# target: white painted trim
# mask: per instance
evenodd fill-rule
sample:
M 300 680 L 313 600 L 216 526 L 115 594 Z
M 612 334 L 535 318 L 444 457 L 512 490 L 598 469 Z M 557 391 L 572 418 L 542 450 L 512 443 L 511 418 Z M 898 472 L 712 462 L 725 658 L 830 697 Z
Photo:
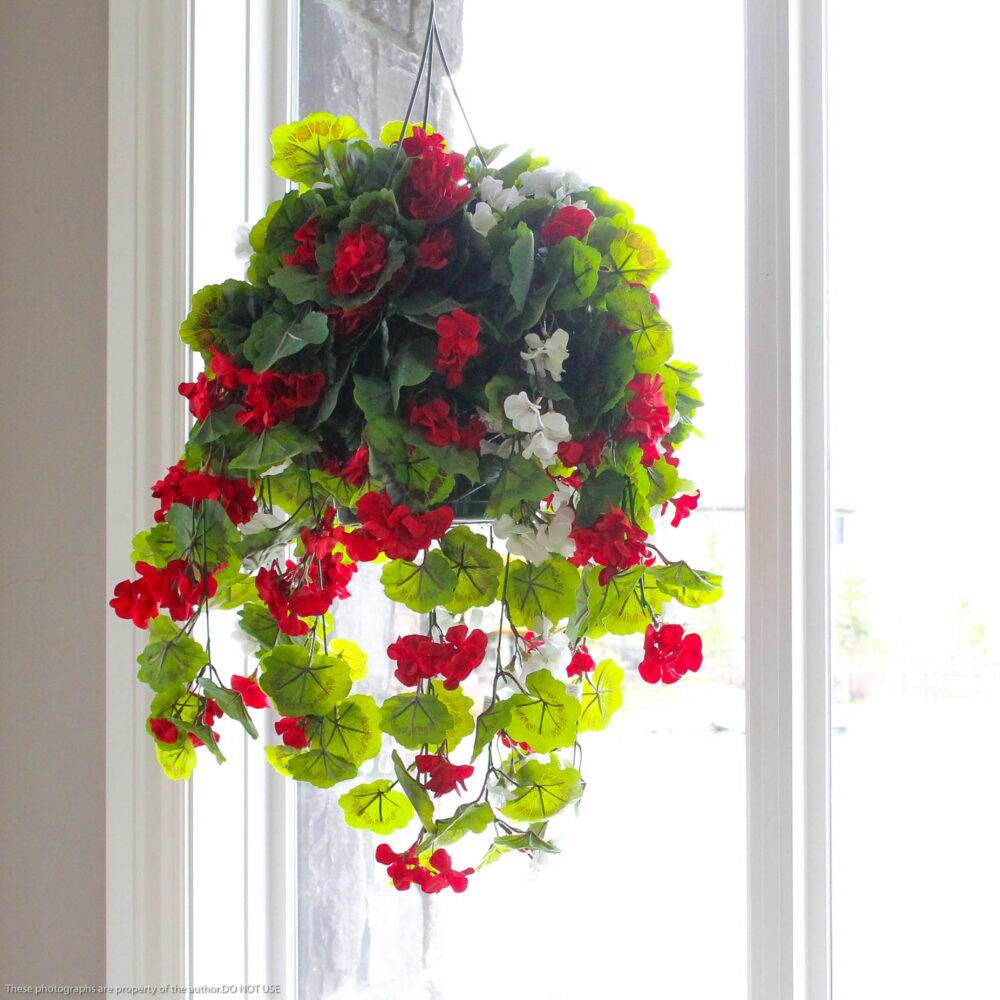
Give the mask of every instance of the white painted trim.
M 829 995 L 829 825 L 828 512 L 826 412 L 823 9 L 821 0 L 746 0 L 747 268 L 747 631 L 746 636 L 749 985 L 750 1000 L 825 1000 Z
M 128 573 L 132 535 L 148 526 L 152 510 L 148 489 L 176 459 L 183 442 L 183 412 L 176 404 L 176 386 L 184 372 L 183 348 L 173 333 L 186 313 L 187 278 L 188 2 L 109 0 L 109 78 L 107 470 L 107 536 L 106 593 Z M 135 679 L 135 657 L 142 647 L 143 635 L 109 611 L 107 620 L 106 869 L 107 982 L 116 985 L 177 985 L 186 982 L 185 787 L 165 781 L 144 730 L 149 698 Z

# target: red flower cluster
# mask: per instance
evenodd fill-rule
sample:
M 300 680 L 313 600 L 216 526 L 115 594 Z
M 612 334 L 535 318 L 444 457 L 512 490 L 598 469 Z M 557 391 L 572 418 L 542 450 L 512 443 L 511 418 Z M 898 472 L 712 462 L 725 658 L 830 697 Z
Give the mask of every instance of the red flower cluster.
M 425 784 L 426 789 L 433 792 L 435 799 L 449 792 L 457 791 L 459 787 L 464 791 L 466 790 L 465 780 L 473 775 L 475 768 L 471 765 L 454 765 L 444 756 L 437 754 L 418 754 L 415 758 L 416 765 L 418 772 L 428 774 L 431 779 Z
M 675 498 L 671 498 L 668 502 L 674 505 L 675 509 L 674 517 L 671 522 L 671 526 L 677 527 L 683 519 L 687 518 L 693 510 L 697 508 L 698 501 L 700 497 L 700 490 L 693 495 L 683 495 Z M 664 504 L 661 513 L 665 513 L 667 504 Z
M 276 734 L 281 735 L 284 745 L 299 749 L 306 747 L 310 743 L 305 731 L 308 720 L 304 717 L 282 717 L 274 723 Z
M 246 707 L 261 709 L 270 707 L 270 703 L 266 695 L 261 689 L 256 679 L 234 674 L 231 678 L 231 688 L 239 693 Z
M 583 463 L 592 471 L 600 465 L 606 438 L 603 432 L 595 431 L 580 441 L 573 440 L 562 442 L 558 445 L 557 454 L 561 462 L 569 468 L 575 468 Z
M 325 383 L 325 376 L 321 371 L 306 375 L 294 373 L 288 374 L 266 371 L 259 375 L 249 369 L 239 370 L 239 379 L 247 388 L 243 409 L 236 416 L 237 421 L 252 433 L 259 434 L 266 429 L 294 419 L 296 410 L 315 404 Z
M 468 868 L 458 871 L 453 868 L 450 856 L 442 847 L 431 854 L 429 860 L 431 867 L 424 867 L 418 859 L 415 845 L 402 854 L 398 854 L 391 850 L 390 845 L 382 843 L 376 850 L 376 860 L 380 863 L 388 866 L 387 871 L 395 887 L 400 890 L 406 890 L 415 883 L 426 893 L 436 893 L 448 886 L 456 892 L 463 892 L 467 888 L 469 875 L 474 872 L 474 868 Z
M 201 472 L 189 472 L 182 461 L 168 469 L 167 476 L 152 486 L 152 496 L 160 501 L 161 507 L 154 515 L 156 522 L 163 522 L 166 513 L 175 502 L 190 507 L 203 500 L 215 500 L 220 502 L 232 522 L 237 525 L 247 522 L 259 510 L 253 489 L 245 480 L 234 480 Z
M 449 403 L 441 398 L 434 399 L 423 405 L 412 405 L 408 414 L 408 427 L 425 427 L 425 437 L 428 443 L 441 446 L 453 444 L 460 450 L 473 450 L 478 452 L 480 443 L 488 432 L 486 425 L 477 417 L 472 417 L 463 429 L 459 427 L 457 419 L 451 417 Z
M 327 284 L 331 293 L 336 296 L 351 295 L 371 291 L 376 285 L 387 258 L 387 243 L 384 237 L 368 223 L 363 223 L 358 229 L 344 234 L 335 248 L 335 264 Z
M 413 136 L 403 140 L 403 149 L 411 159 L 411 165 L 405 188 L 406 208 L 413 218 L 431 221 L 441 221 L 454 213 L 468 199 L 470 188 L 464 179 L 465 161 L 460 153 L 445 153 L 443 139 L 439 134 L 427 135 L 423 128 L 415 127 Z
M 630 522 L 622 510 L 609 504 L 609 512 L 600 516 L 591 528 L 575 528 L 570 536 L 576 543 L 576 553 L 569 559 L 574 565 L 583 566 L 592 561 L 604 567 L 599 575 L 599 584 L 604 587 L 616 572 L 644 562 L 648 565 L 651 559 L 645 544 L 647 532 Z
M 209 348 L 213 356 L 208 366 L 215 377 L 210 378 L 206 372 L 199 373 L 194 383 L 181 383 L 178 387 L 178 392 L 189 400 L 190 413 L 198 420 L 204 420 L 210 412 L 223 408 L 229 401 L 227 393 L 237 390 L 240 386 L 239 374 L 231 359 L 224 355 L 213 346 Z
M 554 216 L 543 225 L 540 232 L 541 241 L 548 245 L 555 245 L 570 236 L 580 239 L 584 237 L 595 220 L 595 216 L 589 209 L 566 206 L 559 209 Z
M 260 568 L 256 578 L 256 589 L 283 633 L 289 635 L 305 635 L 311 628 L 302 618 L 325 614 L 334 599 L 350 597 L 346 585 L 357 570 L 357 565 L 344 562 L 340 552 L 318 558 L 312 557 L 301 563 L 287 560 L 285 572 L 279 574 L 276 560 L 270 569 Z
M 284 262 L 286 266 L 301 266 L 314 271 L 317 267 L 316 252 L 318 237 L 319 216 L 315 216 L 306 221 L 294 234 L 294 239 L 300 244 L 293 255 L 285 255 Z
M 178 728 L 174 722 L 166 718 L 150 718 L 149 723 L 150 729 L 156 739 L 163 743 L 170 744 L 176 743 L 180 734 Z M 203 715 L 203 724 L 210 728 L 218 718 L 224 714 L 215 699 L 207 699 L 204 704 Z M 196 735 L 190 733 L 186 736 L 194 747 L 199 747 L 204 745 L 202 740 Z M 211 730 L 217 743 L 219 739 L 219 732 Z
M 697 633 L 684 634 L 683 627 L 675 624 L 667 624 L 658 628 L 651 624 L 647 627 L 644 643 L 644 657 L 639 666 L 639 675 L 649 683 L 674 683 L 689 671 L 697 671 L 702 664 L 702 641 Z
M 351 485 L 358 486 L 362 485 L 369 477 L 369 463 L 370 453 L 366 446 L 359 447 L 343 466 L 334 458 L 329 459 L 322 465 L 322 471 L 342 478 Z
M 391 559 L 413 560 L 418 553 L 444 534 L 451 525 L 454 516 L 451 508 L 444 506 L 423 514 L 412 513 L 406 505 L 395 506 L 385 492 L 372 491 L 363 495 L 357 502 L 357 517 L 361 524 L 365 537 L 378 543 L 380 549 Z
M 443 685 L 447 690 L 454 690 L 484 659 L 488 637 L 482 630 L 476 629 L 470 632 L 466 625 L 454 625 L 446 632 L 444 641 L 436 642 L 429 636 L 414 634 L 401 637 L 387 648 L 387 656 L 398 664 L 394 675 L 404 686 L 415 686 L 423 679 L 429 679 L 440 675 L 444 678 Z
M 626 386 L 636 394 L 625 406 L 630 419 L 618 431 L 619 440 L 633 435 L 638 439 L 643 449 L 643 465 L 650 466 L 661 456 L 660 443 L 669 430 L 670 411 L 663 398 L 661 376 L 642 373 L 635 376 Z
M 446 384 L 448 388 L 454 388 L 460 384 L 462 369 L 469 358 L 477 356 L 481 348 L 477 338 L 480 330 L 480 324 L 478 319 L 462 309 L 457 309 L 450 313 L 441 315 L 437 320 L 435 329 L 439 338 L 435 363 L 436 370 L 446 374 Z
M 454 247 L 454 237 L 449 229 L 442 227 L 437 227 L 429 230 L 424 238 L 417 246 L 417 267 L 439 271 L 448 264 L 449 259 L 448 255 Z
M 567 673 L 569 677 L 577 676 L 581 676 L 585 673 L 592 671 L 595 667 L 595 662 L 585 645 L 580 645 L 574 654 L 567 668 Z
M 203 579 L 185 559 L 170 560 L 165 568 L 159 569 L 139 560 L 135 565 L 141 579 L 135 581 L 127 580 L 119 582 L 114 590 L 114 597 L 109 603 L 119 617 L 132 620 L 138 628 L 147 628 L 150 620 L 158 615 L 161 605 L 175 621 L 186 621 L 205 597 L 206 586 Z M 217 587 L 215 575 L 222 567 L 209 573 L 207 590 L 209 598 L 215 594 Z

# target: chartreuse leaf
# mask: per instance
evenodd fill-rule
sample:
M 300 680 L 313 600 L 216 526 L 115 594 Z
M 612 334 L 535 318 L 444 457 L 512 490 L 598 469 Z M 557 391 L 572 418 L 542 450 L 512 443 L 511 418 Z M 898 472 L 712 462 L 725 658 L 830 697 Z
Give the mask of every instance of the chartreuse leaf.
M 269 745 L 265 747 L 265 754 L 269 762 L 279 774 L 288 777 L 293 777 L 288 768 L 288 764 L 291 759 L 300 755 L 300 751 L 291 747 L 279 745 Z
M 669 269 L 670 263 L 662 251 L 657 247 L 655 237 L 649 229 L 631 222 L 624 216 L 617 216 L 613 221 L 618 228 L 617 238 L 612 241 L 608 252 L 616 272 L 629 283 L 638 283 L 649 287 Z
M 546 763 L 536 760 L 529 760 L 514 776 L 517 786 L 501 812 L 513 820 L 532 821 L 547 819 L 580 797 L 583 792 L 583 785 L 579 772 L 571 767 L 564 767 L 554 762 Z
M 218 342 L 218 327 L 221 318 L 229 308 L 225 293 L 227 285 L 213 284 L 204 287 L 194 293 L 190 312 L 180 327 L 179 336 L 184 343 L 193 349 L 200 352 L 206 360 L 211 357 L 208 349 Z
M 273 132 L 271 137 L 274 155 L 271 161 L 272 168 L 278 176 L 311 185 L 322 178 L 324 160 L 323 151 L 332 141 L 365 138 L 365 133 L 350 116 L 337 116 L 324 112 L 317 112 L 309 115 L 301 121 L 278 126 Z
M 394 560 L 387 564 L 381 576 L 381 582 L 390 600 L 404 604 L 413 611 L 424 613 L 439 605 L 445 605 L 454 597 L 457 581 L 456 573 L 443 554 L 436 550 L 425 552 L 420 565 L 404 560 Z
M 322 745 L 288 758 L 285 763 L 289 773 L 294 779 L 308 782 L 318 787 L 327 788 L 357 775 L 357 767 L 332 753 Z
M 497 518 L 504 513 L 512 511 L 519 503 L 539 501 L 550 494 L 553 488 L 552 481 L 537 462 L 514 453 L 505 464 L 492 490 L 486 512 L 488 517 Z
M 397 695 L 386 700 L 381 707 L 380 728 L 408 749 L 414 750 L 426 745 L 439 746 L 455 723 L 443 701 L 432 695 L 414 692 Z
M 353 642 L 346 639 L 336 639 L 329 642 L 329 653 L 342 659 L 348 664 L 351 681 L 361 681 L 367 674 L 368 654 Z
M 554 843 L 545 839 L 533 829 L 529 829 L 526 833 L 495 837 L 493 844 L 504 852 L 514 850 L 541 851 L 547 853 L 561 853 Z M 532 824 L 533 827 L 541 825 L 544 829 L 544 824 Z
M 640 584 L 644 581 L 645 567 L 637 566 L 612 576 L 605 586 L 601 586 L 598 581 L 600 571 L 596 566 L 587 572 L 588 591 L 588 609 L 592 625 L 591 634 L 598 635 L 606 631 L 616 635 L 628 635 L 643 631 L 648 624 L 653 613 L 659 613 L 662 606 L 662 596 L 655 586 L 646 586 L 644 594 Z M 644 596 L 648 609 L 642 604 Z
M 621 687 L 625 672 L 613 660 L 605 659 L 598 664 L 593 671 L 584 674 L 579 727 L 580 731 L 605 729 L 610 721 L 611 715 L 621 707 L 622 701 Z
M 529 673 L 524 681 L 529 693 L 517 693 L 508 700 L 511 708 L 510 721 L 505 727 L 509 737 L 516 742 L 527 742 L 535 752 L 546 752 L 559 748 L 571 746 L 576 740 L 578 722 L 580 715 L 580 703 L 568 694 L 565 683 L 553 677 L 546 668 Z
M 200 681 L 201 687 L 207 696 L 214 699 L 225 714 L 239 722 L 252 738 L 258 738 L 258 732 L 254 723 L 249 715 L 245 704 L 240 694 L 236 691 L 222 686 L 204 676 Z
M 562 556 L 554 555 L 539 565 L 522 561 L 512 562 L 507 587 L 507 598 L 511 620 L 515 626 L 532 628 L 537 618 L 543 616 L 555 623 L 571 615 L 575 606 L 576 592 L 579 582 L 579 571 Z
M 672 353 L 672 331 L 670 326 L 660 315 L 650 298 L 648 290 L 642 287 L 621 287 L 608 295 L 606 301 L 608 312 L 615 323 L 631 332 L 631 341 L 635 357 L 635 366 L 637 371 L 655 375 Z
M 647 470 L 649 481 L 649 489 L 647 495 L 647 500 L 652 507 L 664 503 L 676 494 L 678 475 L 676 467 L 661 458 L 653 463 Z
M 273 367 L 278 360 L 293 355 L 307 346 L 323 343 L 329 335 L 329 319 L 323 312 L 313 311 L 298 319 L 287 318 L 277 313 L 271 313 L 254 323 L 249 336 L 243 345 L 243 351 L 257 373 L 261 373 Z
M 162 692 L 188 683 L 196 677 L 200 669 L 208 663 L 208 655 L 199 643 L 188 636 L 167 616 L 159 616 L 152 620 L 149 627 L 150 642 L 136 660 L 140 665 L 138 679 L 150 685 L 154 690 Z
M 374 698 L 367 695 L 354 695 L 339 702 L 320 722 L 316 737 L 321 747 L 356 766 L 377 755 L 381 745 L 382 735 L 379 725 L 380 713 Z
M 406 826 L 414 817 L 414 808 L 402 792 L 393 790 L 388 780 L 382 779 L 373 782 L 359 785 L 342 795 L 338 800 L 344 812 L 347 824 L 355 828 L 370 830 L 379 834 L 387 834 Z
M 453 720 L 453 724 L 444 737 L 450 753 L 456 748 L 463 738 L 473 732 L 475 728 L 475 723 L 471 711 L 475 701 L 464 694 L 460 686 L 450 690 L 441 685 L 432 685 L 432 692 L 445 706 Z
M 167 777 L 173 780 L 181 780 L 189 778 L 197 762 L 197 755 L 194 747 L 188 739 L 180 739 L 174 744 L 156 744 L 156 755 L 162 769 Z
M 137 534 L 133 540 L 133 551 L 131 557 L 133 564 L 142 561 L 146 562 L 158 568 L 164 568 L 170 560 L 181 557 L 182 553 L 179 549 L 168 524 L 162 523 L 149 530 Z
M 282 463 L 297 455 L 317 450 L 319 446 L 314 436 L 307 434 L 291 423 L 281 423 L 254 436 L 249 445 L 234 458 L 230 460 L 230 467 L 235 470 L 261 471 Z
M 647 571 L 647 577 L 652 578 L 665 598 L 672 599 L 687 607 L 698 607 L 718 601 L 723 595 L 721 576 L 704 571 L 693 570 L 685 561 L 678 561 Z
M 480 803 L 468 803 L 459 807 L 453 816 L 442 819 L 437 822 L 432 836 L 421 843 L 421 851 L 428 851 L 453 844 L 459 840 L 467 833 L 482 833 L 495 818 L 494 811 L 487 802 Z
M 494 700 L 492 704 L 478 716 L 476 721 L 475 738 L 472 758 L 473 762 L 499 731 L 506 728 L 510 721 L 511 715 L 511 702 L 504 700 Z
M 262 657 L 260 686 L 272 699 L 277 710 L 284 716 L 325 715 L 333 709 L 337 702 L 347 697 L 351 686 L 349 665 L 344 659 L 314 651 L 311 656 L 307 647 L 295 645 L 280 645 Z
M 534 256 L 534 234 L 524 221 L 518 223 L 516 230 L 516 237 L 509 251 L 508 258 L 512 275 L 510 286 L 510 292 L 517 310 L 523 309 L 533 274 Z
M 392 755 L 393 764 L 397 779 L 404 793 L 413 806 L 423 826 L 428 833 L 433 833 L 435 823 L 433 819 L 434 808 L 429 795 L 420 783 L 409 774 L 397 751 L 393 750 Z
M 500 554 L 490 548 L 485 538 L 464 525 L 451 528 L 439 541 L 440 549 L 456 576 L 456 584 L 453 598 L 444 606 L 453 614 L 460 614 L 473 607 L 488 606 L 495 600 L 503 567 L 503 560 Z

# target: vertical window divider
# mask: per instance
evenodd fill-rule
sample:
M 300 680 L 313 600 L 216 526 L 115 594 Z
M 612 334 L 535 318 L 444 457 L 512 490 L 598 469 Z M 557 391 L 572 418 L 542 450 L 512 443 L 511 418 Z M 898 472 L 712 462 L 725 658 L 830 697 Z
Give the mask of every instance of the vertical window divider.
M 747 507 L 746 684 L 747 738 L 749 995 L 752 1000 L 828 1000 L 830 995 L 829 788 L 829 523 L 827 431 L 824 8 L 822 0 L 746 0 L 747 359 Z

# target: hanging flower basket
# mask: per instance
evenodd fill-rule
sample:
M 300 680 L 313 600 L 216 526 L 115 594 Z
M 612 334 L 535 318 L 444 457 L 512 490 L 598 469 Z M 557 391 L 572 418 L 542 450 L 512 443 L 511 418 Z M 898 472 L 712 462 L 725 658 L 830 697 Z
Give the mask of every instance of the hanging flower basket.
M 272 705 L 280 715 L 267 757 L 281 774 L 325 788 L 339 785 L 346 822 L 384 836 L 406 828 L 399 851 L 382 842 L 376 852 L 396 887 L 463 891 L 473 868 L 455 869 L 446 849 L 465 834 L 489 834 L 484 863 L 510 850 L 552 851 L 545 824 L 584 790 L 576 750 L 580 732 L 605 728 L 621 702 L 622 669 L 608 658 L 596 664 L 585 643 L 606 633 L 645 635 L 640 673 L 645 681 L 672 683 L 701 664 L 701 639 L 660 617 L 671 603 L 691 607 L 719 599 L 720 579 L 667 556 L 649 541 L 658 515 L 675 526 L 695 508 L 699 493 L 678 475 L 676 452 L 700 403 L 694 365 L 672 359 L 672 334 L 650 289 L 669 264 L 628 206 L 527 154 L 496 168 L 498 150 L 455 153 L 431 127 L 388 125 L 371 145 L 351 118 L 319 113 L 275 130 L 273 169 L 298 184 L 251 229 L 248 276 L 199 290 L 179 335 L 205 360 L 206 372 L 179 388 L 195 420 L 184 455 L 153 488 L 157 523 L 134 540 L 137 577 L 115 587 L 114 611 L 150 633 L 137 676 L 154 690 L 147 727 L 166 775 L 186 779 L 202 753 L 225 759 L 215 723 L 226 715 L 258 737 L 259 710 Z M 332 610 L 350 597 L 352 578 L 361 562 L 378 562 L 387 598 L 427 617 L 422 631 L 399 636 L 388 648 L 399 690 L 379 704 L 365 689 L 367 654 L 335 627 Z M 234 609 L 258 661 L 250 676 L 220 677 L 210 655 L 217 609 Z M 392 748 L 391 777 L 357 777 L 383 747 Z M 489 526 L 479 533 L 459 519 Z

